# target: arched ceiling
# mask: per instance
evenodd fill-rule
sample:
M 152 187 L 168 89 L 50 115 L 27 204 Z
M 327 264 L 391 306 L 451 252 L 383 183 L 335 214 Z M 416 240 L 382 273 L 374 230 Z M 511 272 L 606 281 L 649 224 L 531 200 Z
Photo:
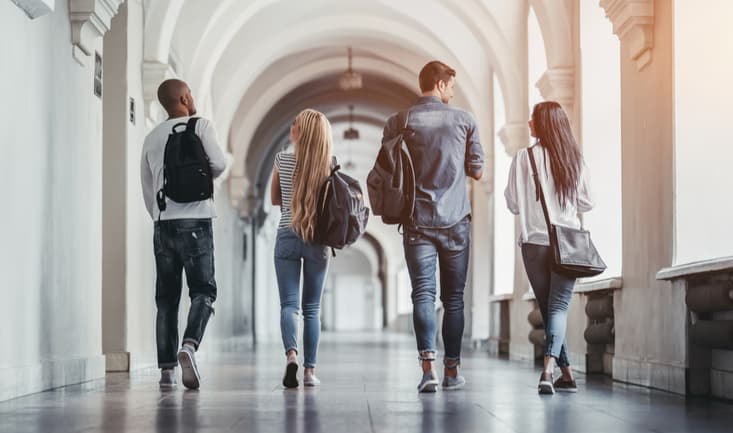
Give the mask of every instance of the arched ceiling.
M 236 159 L 229 179 L 233 205 L 239 206 L 243 198 L 262 193 L 255 186 L 262 181 L 273 151 L 286 135 L 286 126 L 301 107 L 316 106 L 333 117 L 348 104 L 347 98 L 327 86 L 346 68 L 346 46 L 354 47 L 354 69 L 389 91 L 371 88 L 353 96 L 361 114 L 360 123 L 378 124 L 390 114 L 406 107 L 417 90 L 417 72 L 428 60 L 441 59 L 458 71 L 458 94 L 454 103 L 473 112 L 478 120 L 481 136 L 493 135 L 494 131 L 480 130 L 491 124 L 491 83 L 494 73 L 501 87 L 508 125 L 524 124 L 527 115 L 526 64 L 526 13 L 530 3 L 536 10 L 547 44 L 548 62 L 564 63 L 568 55 L 557 47 L 566 39 L 567 1 L 562 1 L 562 11 L 550 7 L 551 0 L 496 2 L 484 0 L 407 0 L 398 2 L 386 0 L 310 0 L 306 2 L 290 0 L 146 0 L 145 61 L 167 62 L 175 58 L 178 74 L 187 80 L 196 94 L 203 112 L 213 118 L 221 135 L 228 137 L 227 146 Z
M 327 116 L 334 127 L 334 138 L 338 141 L 340 129 L 336 130 L 335 125 L 348 119 L 348 106 L 354 104 L 357 124 L 368 124 L 381 130 L 386 119 L 393 113 L 412 103 L 418 97 L 417 93 L 395 82 L 378 75 L 363 74 L 363 89 L 345 92 L 338 87 L 338 74 L 324 76 L 293 89 L 270 107 L 253 134 L 248 134 L 246 129 L 233 127 L 230 142 L 247 151 L 244 157 L 244 172 L 253 175 L 251 179 L 255 181 L 254 189 L 250 192 L 261 198 L 264 191 L 264 183 L 269 177 L 275 152 L 282 149 L 288 137 L 290 123 L 301 110 L 309 107 L 319 110 Z M 378 149 L 379 138 L 370 150 L 372 161 Z M 247 143 L 240 143 L 240 140 L 251 140 Z

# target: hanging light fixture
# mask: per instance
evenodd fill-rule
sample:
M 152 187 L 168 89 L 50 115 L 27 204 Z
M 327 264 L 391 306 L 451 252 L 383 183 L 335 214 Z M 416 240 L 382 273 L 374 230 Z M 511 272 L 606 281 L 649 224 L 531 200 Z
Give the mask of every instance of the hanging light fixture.
M 353 71 L 352 66 L 352 50 L 350 46 L 348 49 L 348 69 L 341 74 L 339 81 L 339 86 L 342 90 L 347 91 L 361 89 L 362 87 L 362 77 L 358 72 Z
M 353 114 L 354 106 L 349 104 L 349 128 L 344 131 L 343 136 L 344 140 L 346 140 L 347 144 L 348 159 L 344 165 L 345 168 L 349 170 L 353 169 L 356 166 L 352 160 L 351 149 L 351 141 L 358 140 L 360 136 L 359 131 L 353 127 Z
M 343 138 L 346 140 L 359 140 L 359 131 L 353 127 L 353 112 L 354 106 L 349 104 L 349 128 L 343 132 Z

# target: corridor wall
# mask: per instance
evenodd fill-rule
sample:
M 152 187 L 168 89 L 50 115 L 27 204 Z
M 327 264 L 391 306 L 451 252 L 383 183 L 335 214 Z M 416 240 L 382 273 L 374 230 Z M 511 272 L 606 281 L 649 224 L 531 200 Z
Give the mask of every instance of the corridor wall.
M 0 4 L 0 28 L 5 42 L 0 47 L 0 89 L 6 100 L 0 107 L 0 120 L 6 164 L 0 177 L 5 188 L 4 204 L 0 224 L 5 230 L 0 251 L 0 273 L 5 277 L 0 289 L 0 339 L 6 349 L 0 359 L 0 400 L 104 376 L 104 366 L 101 347 L 101 282 L 102 102 L 93 93 L 94 61 L 82 67 L 72 58 L 71 29 L 66 2 L 57 2 L 55 13 L 31 20 L 11 2 L 3 0 Z M 102 53 L 100 38 L 95 48 Z
M 675 253 L 674 264 L 681 264 L 733 255 L 730 224 L 733 219 L 733 202 L 730 198 L 730 168 L 733 163 L 733 150 L 730 137 L 730 104 L 733 99 L 733 86 L 730 81 L 733 76 L 733 30 L 728 22 L 733 13 L 733 3 L 723 0 L 707 0 L 703 2 L 691 2 L 676 0 L 674 4 L 674 82 L 675 104 L 674 122 L 675 134 Z

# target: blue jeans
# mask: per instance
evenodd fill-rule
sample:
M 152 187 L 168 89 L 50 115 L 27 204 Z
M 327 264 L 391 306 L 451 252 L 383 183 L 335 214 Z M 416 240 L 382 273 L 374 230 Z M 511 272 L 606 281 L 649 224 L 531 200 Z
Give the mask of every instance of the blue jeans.
M 309 368 L 314 368 L 317 360 L 317 352 L 320 334 L 320 306 L 323 288 L 329 262 L 329 250 L 325 246 L 304 242 L 296 233 L 289 229 L 280 229 L 277 234 L 274 256 L 276 274 L 280 297 L 281 313 L 280 325 L 283 344 L 286 353 L 290 350 L 297 350 L 297 317 L 300 306 L 299 296 L 300 292 L 301 268 L 303 276 L 302 307 L 304 323 L 303 341 L 304 349 L 304 367 Z
M 451 228 L 428 228 L 406 227 L 403 239 L 406 260 L 412 286 L 413 320 L 417 343 L 418 352 L 435 352 L 436 322 L 435 308 L 436 286 L 436 261 L 440 268 L 440 296 L 444 309 L 444 315 L 442 327 L 442 334 L 445 351 L 445 364 L 454 365 L 460 361 L 461 346 L 464 327 L 464 302 L 463 298 L 467 275 L 470 247 L 470 217 L 466 217 Z
M 522 255 L 528 277 L 536 298 L 545 326 L 545 356 L 551 356 L 557 359 L 558 366 L 568 368 L 569 364 L 566 334 L 568 309 L 571 300 L 576 279 L 567 277 L 552 271 L 552 264 L 553 260 L 551 247 L 547 246 L 524 243 L 522 247 Z
M 212 305 L 217 295 L 217 288 L 214 276 L 214 251 L 211 219 L 182 219 L 178 220 L 163 220 L 154 223 L 154 250 L 156 266 L 156 292 L 155 297 L 157 309 L 156 328 L 157 355 L 159 368 L 171 368 L 177 366 L 178 334 L 178 316 L 179 304 L 182 291 L 182 271 L 185 271 L 191 302 L 183 342 L 192 342 L 197 349 L 201 341 L 209 319 L 214 310 Z

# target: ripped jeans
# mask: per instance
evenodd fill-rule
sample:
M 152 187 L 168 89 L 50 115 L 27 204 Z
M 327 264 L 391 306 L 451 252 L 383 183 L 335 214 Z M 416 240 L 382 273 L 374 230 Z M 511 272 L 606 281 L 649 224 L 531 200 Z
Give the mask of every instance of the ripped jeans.
M 544 355 L 555 357 L 558 367 L 569 367 L 569 363 L 566 334 L 568 309 L 572 296 L 576 279 L 565 276 L 552 271 L 552 249 L 548 246 L 524 243 L 521 248 L 526 271 L 537 301 L 545 325 L 545 348 Z
M 155 223 L 154 236 L 154 248 L 156 267 L 156 292 L 155 297 L 157 309 L 156 330 L 157 355 L 159 368 L 174 368 L 177 364 L 177 351 L 179 347 L 178 322 L 179 305 L 182 291 L 182 272 L 185 270 L 191 304 L 182 343 L 191 342 L 197 350 L 210 317 L 214 311 L 212 304 L 216 300 L 217 288 L 214 276 L 214 256 L 213 235 L 211 219 L 181 219 L 179 220 L 163 220 Z

